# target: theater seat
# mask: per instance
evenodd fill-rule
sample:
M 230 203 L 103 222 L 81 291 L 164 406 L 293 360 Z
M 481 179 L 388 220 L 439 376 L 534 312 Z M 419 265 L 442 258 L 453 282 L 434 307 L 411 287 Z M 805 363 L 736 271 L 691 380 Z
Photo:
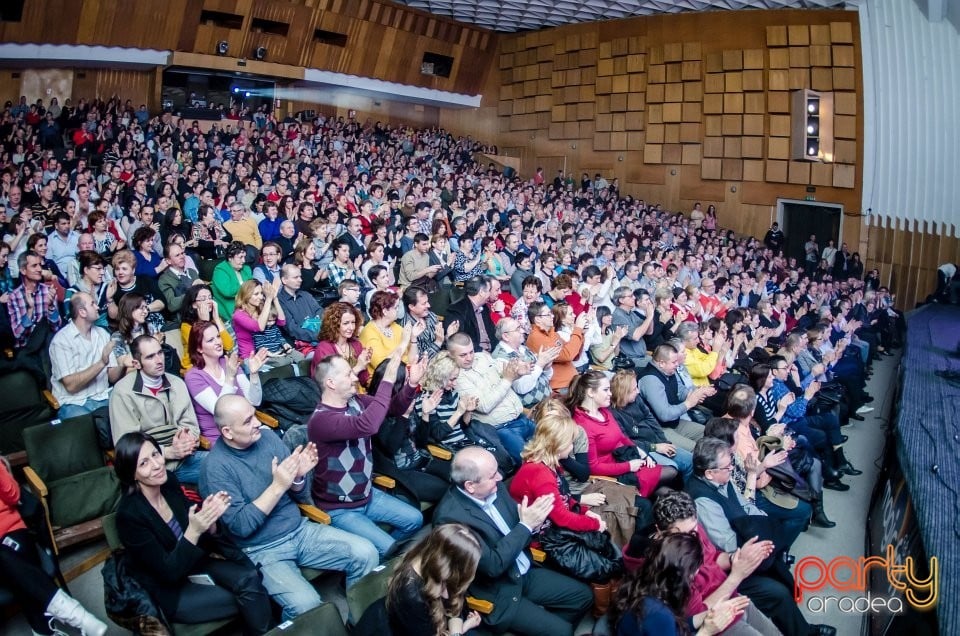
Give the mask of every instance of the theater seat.
M 330 636 L 348 636 L 348 632 L 342 621 L 337 607 L 332 603 L 327 602 L 299 616 L 295 620 L 283 622 L 265 635 L 268 636 L 313 636 L 317 635 Z
M 113 511 L 119 499 L 120 489 L 114 470 L 105 465 L 103 452 L 99 446 L 93 416 L 88 415 L 31 427 L 23 431 L 24 443 L 30 464 L 24 467 L 24 475 L 32 491 L 40 498 L 51 529 L 51 542 L 57 552 L 64 547 L 96 538 L 102 534 L 102 517 Z
M 175 623 L 171 625 L 176 636 L 199 636 L 213 633 L 235 621 L 235 617 L 196 624 L 183 624 Z M 103 526 L 104 536 L 111 552 L 115 552 L 123 548 L 119 538 L 116 519 L 116 513 L 111 513 L 103 517 Z M 127 629 L 133 629 L 154 621 L 153 617 L 142 616 L 132 617 L 125 617 L 109 615 L 110 620 Z
M 0 445 L 0 454 L 6 455 L 12 466 L 24 465 L 27 461 L 22 431 L 29 427 L 48 423 L 57 416 L 55 410 L 46 396 L 50 393 L 42 390 L 34 376 L 25 371 L 17 370 L 0 376 Z

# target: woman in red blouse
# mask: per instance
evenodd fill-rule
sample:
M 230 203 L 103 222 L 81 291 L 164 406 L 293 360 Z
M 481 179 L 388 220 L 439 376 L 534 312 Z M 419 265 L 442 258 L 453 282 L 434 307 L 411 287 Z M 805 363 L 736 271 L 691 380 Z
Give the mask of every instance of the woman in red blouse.
M 604 373 L 592 370 L 574 378 L 566 402 L 573 414 L 573 420 L 584 429 L 588 438 L 588 458 L 591 474 L 612 477 L 623 483 L 636 484 L 640 494 L 645 497 L 669 487 L 678 486 L 678 471 L 670 466 L 658 466 L 655 461 L 639 448 L 623 433 L 609 408 L 611 401 L 610 381 Z

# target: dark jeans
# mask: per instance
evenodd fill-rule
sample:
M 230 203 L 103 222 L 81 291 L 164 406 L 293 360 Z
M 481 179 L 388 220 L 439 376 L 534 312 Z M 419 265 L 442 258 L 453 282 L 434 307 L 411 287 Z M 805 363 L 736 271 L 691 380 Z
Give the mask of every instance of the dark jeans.
M 503 628 L 514 633 L 532 635 L 549 634 L 553 636 L 573 636 L 575 627 L 593 603 L 593 595 L 591 589 L 585 584 L 556 572 L 544 568 L 532 567 L 523 578 L 523 590 L 518 609 L 512 621 Z
M 820 452 L 831 450 L 833 446 L 839 444 L 841 436 L 839 419 L 834 411 L 813 415 L 808 415 L 803 418 L 790 423 L 787 427 L 799 435 L 806 436 L 810 444 Z
M 809 634 L 810 627 L 802 614 L 793 597 L 793 590 L 777 579 L 761 574 L 753 574 L 745 579 L 738 587 L 738 591 L 746 596 L 768 617 L 785 636 L 805 636 Z
M 0 545 L 0 571 L 4 572 L 2 585 L 10 590 L 21 606 L 27 620 L 33 631 L 42 634 L 51 634 L 44 612 L 59 588 L 48 574 L 42 568 L 37 546 L 28 530 L 16 530 L 4 536 L 20 545 L 16 550 L 10 545 Z
M 536 425 L 525 415 L 521 414 L 515 419 L 495 426 L 497 434 L 501 443 L 518 467 L 522 462 L 521 453 L 525 444 L 532 436 Z
M 796 507 L 792 509 L 783 508 L 772 503 L 760 492 L 756 493 L 756 504 L 759 509 L 766 513 L 769 517 L 780 525 L 780 535 L 783 541 L 783 550 L 788 551 L 799 535 L 805 528 L 811 516 L 812 510 L 810 504 L 803 500 L 799 500 Z
M 173 621 L 186 624 L 196 624 L 228 618 L 240 614 L 245 626 L 245 634 L 262 634 L 270 630 L 272 619 L 272 611 L 268 594 L 261 584 L 259 572 L 253 566 L 206 557 L 192 572 L 207 574 L 216 582 L 216 586 L 188 583 L 182 586 L 174 608 L 164 608 Z

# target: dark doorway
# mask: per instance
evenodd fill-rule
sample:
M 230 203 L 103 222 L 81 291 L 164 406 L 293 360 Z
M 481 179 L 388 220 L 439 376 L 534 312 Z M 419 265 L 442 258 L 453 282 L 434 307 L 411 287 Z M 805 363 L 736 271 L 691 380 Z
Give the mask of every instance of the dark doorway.
M 790 257 L 795 257 L 798 263 L 802 265 L 805 257 L 804 245 L 809 239 L 814 234 L 821 251 L 827 246 L 829 240 L 833 240 L 835 246 L 839 246 L 840 232 L 843 208 L 825 205 L 816 202 L 780 201 L 783 210 L 781 226 L 786 238 L 785 247 L 785 256 Z

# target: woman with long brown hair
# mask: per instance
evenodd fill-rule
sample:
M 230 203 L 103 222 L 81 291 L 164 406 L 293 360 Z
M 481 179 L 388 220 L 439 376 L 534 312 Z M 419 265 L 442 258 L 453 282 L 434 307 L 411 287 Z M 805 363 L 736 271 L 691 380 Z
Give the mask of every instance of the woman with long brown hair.
M 574 378 L 566 402 L 573 415 L 573 420 L 585 430 L 589 442 L 588 458 L 591 474 L 613 477 L 622 482 L 636 485 L 639 493 L 646 498 L 657 490 L 678 483 L 678 470 L 668 466 L 658 466 L 652 457 L 639 448 L 624 434 L 610 410 L 611 400 L 610 381 L 603 372 L 591 370 Z
M 481 555 L 481 547 L 477 538 L 466 526 L 459 524 L 445 524 L 436 527 L 427 537 L 407 553 L 390 580 L 386 598 L 370 608 L 358 625 L 360 634 L 374 633 L 383 634 L 382 618 L 385 612 L 391 636 L 449 636 L 465 634 L 480 624 L 480 615 L 473 610 L 464 617 L 465 599 L 468 587 L 473 581 Z
M 698 535 L 681 533 L 667 535 L 653 542 L 645 555 L 642 565 L 620 586 L 611 616 L 611 623 L 618 636 L 653 635 L 673 636 L 691 634 L 710 636 L 721 633 L 742 613 L 749 601 L 746 597 L 724 600 L 700 616 L 688 618 L 685 613 L 695 575 L 703 563 L 703 551 Z

